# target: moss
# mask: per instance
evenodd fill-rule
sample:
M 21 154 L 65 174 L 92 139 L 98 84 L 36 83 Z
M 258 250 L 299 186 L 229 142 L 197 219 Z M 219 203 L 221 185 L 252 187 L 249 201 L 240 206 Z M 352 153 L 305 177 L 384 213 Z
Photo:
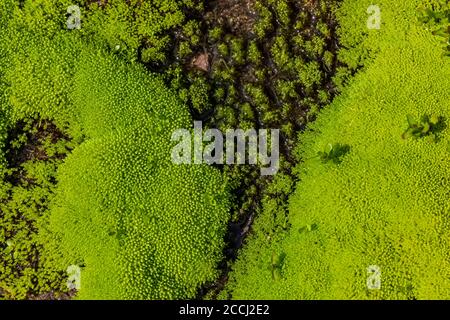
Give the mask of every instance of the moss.
M 86 131 L 91 139 L 76 149 L 61 169 L 58 197 L 54 202 L 51 229 L 59 231 L 63 247 L 75 264 L 80 258 L 84 265 L 84 283 L 79 293 L 79 298 L 135 298 L 156 299 L 191 298 L 195 296 L 198 287 L 208 281 L 213 281 L 217 274 L 215 267 L 220 260 L 228 211 L 227 188 L 220 173 L 207 166 L 175 166 L 170 159 L 170 136 L 174 129 L 189 127 L 189 116 L 186 110 L 160 82 L 137 66 L 131 67 L 107 56 L 102 54 L 86 56 L 81 60 L 76 77 L 75 101 L 81 107 L 80 111 Z M 90 88 L 90 94 L 86 96 L 86 88 Z
M 249 212 L 260 213 L 259 200 L 268 211 L 261 219 L 276 238 L 276 231 L 287 229 L 287 198 L 293 187 L 287 180 L 295 180 L 289 167 L 297 133 L 334 95 L 332 78 L 336 72 L 334 12 L 337 1 L 256 1 L 251 3 L 259 18 L 241 30 L 231 29 L 222 15 L 218 20 L 203 8 L 204 1 L 165 1 L 113 0 L 105 2 L 77 0 L 82 12 L 81 30 L 66 31 L 66 9 L 73 1 L 28 0 L 20 4 L 15 1 L 6 0 L 2 4 L 0 37 L 5 45 L 0 47 L 0 106 L 11 123 L 30 118 L 52 119 L 57 128 L 69 134 L 77 147 L 56 175 L 57 166 L 49 167 L 49 173 L 41 163 L 29 164 L 28 170 L 39 172 L 35 179 L 45 185 L 44 177 L 60 181 L 52 208 L 50 233 L 42 237 L 55 237 L 45 248 L 46 252 L 61 250 L 65 257 L 49 255 L 57 261 L 53 267 L 64 271 L 69 263 L 82 266 L 82 286 L 80 298 L 194 298 L 198 287 L 218 276 L 215 268 L 220 260 L 229 204 L 226 175 L 235 190 L 242 190 L 234 204 L 233 220 L 245 220 Z M 281 127 L 283 138 L 282 179 L 274 178 L 274 188 L 266 190 L 269 180 L 262 180 L 253 167 L 225 167 L 222 174 L 211 168 L 180 168 L 171 166 L 164 157 L 170 145 L 167 134 L 177 126 L 189 126 L 188 108 L 174 97 L 179 97 L 196 116 L 207 117 L 205 126 L 222 128 Z M 343 67 L 341 76 L 335 77 L 341 90 L 352 70 L 359 67 L 371 56 L 361 49 L 357 58 L 342 54 L 341 67 L 347 60 L 350 68 Z M 211 73 L 200 73 L 191 66 L 196 54 L 206 51 L 212 56 Z M 268 264 L 273 277 L 283 278 L 281 252 L 276 252 Z M 67 151 L 65 142 L 45 143 L 44 148 L 49 156 L 57 157 Z M 137 65 L 136 61 L 143 62 L 147 68 L 162 73 L 165 81 L 178 90 L 173 93 L 156 77 Z M 17 148 L 27 142 L 19 137 L 14 142 Z M 46 277 L 37 275 L 33 281 L 45 281 Z M 5 20 L 13 11 L 15 17 L 10 21 Z M 164 199 L 163 204 L 157 203 L 155 199 Z
M 422 5 L 419 10 L 420 15 L 418 20 L 428 25 L 427 26 L 441 43 L 442 48 L 444 56 L 450 57 L 450 2 L 443 0 L 433 1 L 433 2 Z
M 255 42 L 250 42 L 249 46 L 248 47 L 248 54 L 247 52 L 248 57 L 248 61 L 256 65 L 258 65 L 261 63 L 262 55 L 258 47 L 258 44 Z
M 289 65 L 290 60 L 289 51 L 288 47 L 287 42 L 284 36 L 281 35 L 276 37 L 274 43 L 272 47 L 272 55 L 274 60 L 278 67 L 282 69 L 283 70 L 290 70 L 290 63 Z
M 229 54 L 229 49 L 227 44 L 223 43 L 221 43 L 218 47 L 219 52 L 222 56 L 227 57 Z
M 218 27 L 215 27 L 210 30 L 209 31 L 209 38 L 213 41 L 219 41 L 221 38 L 223 33 L 221 28 L 217 26 Z
M 345 0 L 339 13 L 343 43 L 353 44 L 340 55 L 346 59 L 348 50 L 354 54 L 364 52 L 364 70 L 352 79 L 339 98 L 320 112 L 317 119 L 299 139 L 304 143 L 297 148 L 298 158 L 304 161 L 295 170 L 300 180 L 289 202 L 289 231 L 273 233 L 267 230 L 275 205 L 273 201 L 265 203 L 265 210 L 255 222 L 254 231 L 234 268 L 228 288 L 221 296 L 229 294 L 235 299 L 442 299 L 449 298 L 448 235 L 448 182 L 450 178 L 450 168 L 448 164 L 448 130 L 441 131 L 442 139 L 431 144 L 427 139 L 401 139 L 406 126 L 406 114 L 411 114 L 416 119 L 425 114 L 438 114 L 447 117 L 450 112 L 449 100 L 450 72 L 448 59 L 442 56 L 439 44 L 417 19 L 417 8 L 421 1 L 381 1 L 384 23 L 379 32 L 367 34 L 365 23 L 365 10 L 372 2 L 366 1 Z M 323 165 L 316 153 L 333 140 L 351 146 L 351 151 L 342 157 L 339 164 L 331 163 Z M 381 269 L 381 290 L 372 290 L 367 287 L 368 267 L 374 265 Z
M 243 64 L 245 58 L 244 53 L 245 55 L 242 39 L 237 38 L 233 38 L 230 42 L 231 57 L 236 64 Z
M 178 51 L 181 58 L 185 58 L 192 54 L 193 53 L 191 45 L 187 42 L 181 42 L 178 48 Z
M 56 134 L 54 125 L 47 127 L 48 121 L 41 125 L 36 121 L 31 120 L 10 131 L 9 143 L 3 146 L 7 153 L 7 165 L 1 167 L 2 174 L 0 202 L 0 209 L 2 213 L 0 221 L 0 258 L 3 262 L 0 268 L 0 287 L 4 298 L 11 299 L 23 299 L 55 290 L 60 295 L 68 291 L 64 283 L 64 273 L 57 266 L 57 254 L 43 250 L 49 239 L 42 239 L 38 231 L 45 223 L 47 215 L 47 205 L 52 198 L 55 187 L 56 169 L 70 150 L 71 143 L 65 138 L 60 138 L 55 144 Z M 34 136 L 30 131 L 35 131 Z
M 272 29 L 272 14 L 270 10 L 265 6 L 259 2 L 256 3 L 256 8 L 259 14 L 259 19 L 256 24 L 254 30 L 255 28 L 255 33 L 258 37 L 259 39 L 263 39 L 268 32 Z
M 208 83 L 202 78 L 196 78 L 194 82 L 191 85 L 189 89 L 190 93 L 190 100 L 192 103 L 194 109 L 201 113 L 209 109 L 209 107 L 208 102 L 209 98 L 208 94 L 210 89 Z
M 142 47 L 142 54 L 141 59 L 145 62 L 150 62 L 159 61 L 164 62 L 168 61 L 167 52 L 167 46 L 171 44 L 167 32 L 174 28 L 183 27 L 188 37 L 197 42 L 196 38 L 196 25 L 191 21 L 187 21 L 182 11 L 183 7 L 193 8 L 196 6 L 192 3 L 173 0 L 169 1 L 163 1 L 143 2 L 136 0 L 129 1 L 121 0 L 111 0 L 99 6 L 97 2 L 84 1 L 88 10 L 84 11 L 82 33 L 91 37 L 95 38 L 97 42 L 102 42 L 110 48 L 115 48 L 119 43 L 122 48 L 122 53 L 130 59 L 137 59 L 138 49 Z
M 9 125 L 28 118 L 52 119 L 57 127 L 76 136 L 73 144 L 46 142 L 35 151 L 39 156 L 43 150 L 56 159 L 48 164 L 42 160 L 22 163 L 19 169 L 1 167 L 2 175 L 18 175 L 22 182 L 16 188 L 4 177 L 1 187 L 1 211 L 0 256 L 7 263 L 1 268 L 0 286 L 9 297 L 19 298 L 52 290 L 64 291 L 65 271 L 70 264 L 82 267 L 82 277 L 79 297 L 91 299 L 126 298 L 144 299 L 194 298 L 199 287 L 218 276 L 216 268 L 221 259 L 230 202 L 227 181 L 219 171 L 208 166 L 177 166 L 172 163 L 170 156 L 172 145 L 171 134 L 175 129 L 189 127 L 191 120 L 187 107 L 180 102 L 174 92 L 167 89 L 162 80 L 125 56 L 109 53 L 101 38 L 111 35 L 98 32 L 96 36 L 64 31 L 64 16 L 57 18 L 65 6 L 52 6 L 48 3 L 26 2 L 21 10 L 14 1 L 7 0 L 8 7 L 2 2 L 2 10 L 12 10 L 15 14 L 9 21 L 3 21 L 0 34 L 5 45 L 0 52 L 0 64 L 7 67 L 1 71 L 2 113 L 8 114 L 8 121 L 0 123 Z M 111 14 L 109 23 L 128 11 L 134 2 L 111 1 L 108 7 L 100 9 L 84 22 L 92 33 L 94 28 L 87 25 L 104 18 L 101 9 Z M 166 2 L 154 6 L 141 5 L 138 10 L 152 10 L 152 17 L 164 18 L 153 27 L 171 26 L 178 17 L 168 14 L 174 9 Z M 160 42 L 144 50 L 156 50 L 150 54 L 155 60 L 162 51 L 157 49 L 166 39 L 157 35 Z M 138 23 L 139 32 L 148 36 L 155 32 Z M 13 148 L 22 148 L 26 140 L 19 134 Z M 76 147 L 61 166 L 61 156 L 69 152 L 68 146 Z M 122 21 L 105 33 L 127 26 Z M 132 30 L 123 30 L 118 36 L 124 36 Z M 28 126 L 29 133 L 34 136 L 38 133 Z M 118 39 L 110 37 L 111 45 Z M 33 260 L 38 252 L 40 261 Z M 204 102 L 201 95 L 197 103 Z

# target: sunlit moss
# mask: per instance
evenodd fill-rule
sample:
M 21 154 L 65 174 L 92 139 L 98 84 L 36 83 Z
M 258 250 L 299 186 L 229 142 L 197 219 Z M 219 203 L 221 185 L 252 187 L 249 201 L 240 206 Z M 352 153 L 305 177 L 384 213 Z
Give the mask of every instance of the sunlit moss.
M 270 233 L 266 226 L 274 214 L 263 214 L 254 223 L 254 234 L 249 240 L 234 268 L 228 290 L 222 293 L 237 299 L 443 299 L 449 297 L 450 287 L 448 198 L 450 175 L 448 140 L 450 136 L 448 129 L 441 131 L 437 140 L 425 136 L 414 139 L 402 139 L 402 135 L 408 127 L 407 115 L 411 114 L 416 120 L 425 114 L 436 114 L 447 119 L 450 114 L 450 62 L 442 54 L 439 43 L 417 19 L 420 1 L 401 1 L 385 0 L 378 2 L 382 10 L 383 24 L 379 31 L 367 31 L 367 7 L 373 3 L 369 1 L 345 0 L 340 10 L 341 38 L 348 49 L 340 52 L 342 59 L 352 58 L 355 65 L 364 65 L 364 71 L 355 76 L 334 103 L 321 111 L 317 119 L 299 139 L 302 143 L 298 149 L 298 157 L 304 162 L 295 169 L 301 181 L 297 184 L 295 193 L 290 197 L 288 221 L 289 232 Z M 350 146 L 350 151 L 344 154 L 338 163 L 320 161 L 318 154 L 325 146 L 336 143 Z M 368 266 L 378 266 L 381 271 L 381 290 L 371 289 L 366 285 L 369 277 Z M 265 205 L 266 212 L 270 212 L 275 205 L 269 201 Z

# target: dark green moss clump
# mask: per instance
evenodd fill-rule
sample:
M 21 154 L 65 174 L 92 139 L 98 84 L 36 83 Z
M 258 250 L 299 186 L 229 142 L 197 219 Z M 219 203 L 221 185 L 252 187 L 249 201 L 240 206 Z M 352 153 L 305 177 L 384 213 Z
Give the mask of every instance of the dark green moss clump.
M 338 1 L 324 1 L 319 4 L 306 1 L 294 1 L 286 0 L 278 1 L 257 0 L 253 1 L 239 1 L 215 2 L 207 7 L 207 12 L 200 18 L 199 12 L 178 34 L 174 60 L 178 61 L 168 68 L 173 84 L 180 88 L 181 96 L 190 103 L 193 110 L 201 118 L 221 129 L 240 127 L 244 128 L 281 128 L 286 155 L 294 144 L 296 134 L 314 115 L 322 106 L 330 102 L 336 91 L 332 79 L 339 65 L 336 58 L 338 46 L 334 16 Z M 209 99 L 198 99 L 202 96 Z
M 67 297 L 68 290 L 65 284 L 65 273 L 56 267 L 52 253 L 42 251 L 46 241 L 39 236 L 38 230 L 46 221 L 49 201 L 53 198 L 53 192 L 56 187 L 56 169 L 63 160 L 72 147 L 72 141 L 60 131 L 50 121 L 39 121 L 30 119 L 18 123 L 10 129 L 5 147 L 6 151 L 5 156 L 7 165 L 1 168 L 2 178 L 1 182 L 0 205 L 1 218 L 0 231 L 0 259 L 2 263 L 0 267 L 0 298 L 19 299 L 37 297 L 42 294 L 54 291 L 53 298 Z

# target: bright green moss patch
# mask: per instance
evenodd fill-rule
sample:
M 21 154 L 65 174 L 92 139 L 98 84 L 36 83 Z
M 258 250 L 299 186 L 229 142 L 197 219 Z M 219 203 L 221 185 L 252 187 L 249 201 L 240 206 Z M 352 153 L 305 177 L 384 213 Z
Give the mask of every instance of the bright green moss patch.
M 262 232 L 261 224 L 256 221 L 254 235 L 250 238 L 235 267 L 226 293 L 237 299 L 266 298 L 305 299 L 449 299 L 450 285 L 449 245 L 448 240 L 449 207 L 448 200 L 450 178 L 449 151 L 450 131 L 443 129 L 439 139 L 425 136 L 415 139 L 402 139 L 402 135 L 408 127 L 407 114 L 419 119 L 425 114 L 436 114 L 448 121 L 450 114 L 450 61 L 442 55 L 439 42 L 418 20 L 418 8 L 422 1 L 379 1 L 382 15 L 381 30 L 366 30 L 368 1 L 346 0 L 340 10 L 341 34 L 343 43 L 352 47 L 340 53 L 343 60 L 353 59 L 355 65 L 363 62 L 365 69 L 352 80 L 349 86 L 333 104 L 321 112 L 317 120 L 300 139 L 299 157 L 305 161 L 296 169 L 301 180 L 290 200 L 289 213 L 290 231 L 275 241 Z M 316 154 L 330 143 L 341 143 L 352 147 L 339 163 L 322 163 Z M 368 267 L 376 265 L 381 271 L 381 290 L 368 289 Z
M 56 230 L 61 238 L 63 251 L 67 256 L 67 264 L 76 264 L 83 267 L 81 287 L 79 297 L 88 299 L 111 298 L 156 299 L 193 298 L 196 294 L 198 287 L 208 281 L 213 281 L 217 275 L 216 266 L 220 260 L 229 206 L 226 183 L 219 172 L 207 166 L 178 166 L 171 163 L 171 133 L 178 128 L 188 128 L 190 124 L 188 113 L 171 92 L 166 90 L 159 80 L 147 74 L 141 67 L 128 65 L 108 56 L 95 54 L 82 57 L 76 76 L 74 93 L 86 133 L 90 138 L 73 152 L 60 169 L 58 190 L 52 211 L 50 230 Z
M 10 144 L 1 151 L 14 152 L 10 158 L 2 156 L 1 212 L 0 219 L 0 256 L 5 263 L 0 270 L 0 297 L 25 298 L 54 290 L 58 292 L 68 291 L 65 281 L 67 267 L 75 265 L 81 267 L 81 286 L 77 297 L 87 299 L 149 299 L 194 298 L 202 284 L 216 280 L 217 266 L 221 260 L 230 203 L 227 181 L 221 172 L 209 166 L 177 166 L 171 162 L 171 135 L 174 129 L 191 127 L 191 118 L 188 110 L 158 77 L 146 71 L 143 66 L 108 52 L 103 43 L 92 43 L 95 38 L 65 29 L 65 15 L 59 16 L 64 5 L 59 6 L 46 2 L 26 2 L 21 9 L 13 0 L 8 0 L 2 5 L 0 65 L 5 67 L 1 72 L 0 145 Z M 42 123 L 47 123 L 65 138 L 56 140 L 51 136 L 36 141 Z M 7 130 L 24 121 L 24 132 L 16 137 L 7 134 Z M 14 163 L 21 155 L 26 161 Z M 35 144 L 27 144 L 30 138 Z

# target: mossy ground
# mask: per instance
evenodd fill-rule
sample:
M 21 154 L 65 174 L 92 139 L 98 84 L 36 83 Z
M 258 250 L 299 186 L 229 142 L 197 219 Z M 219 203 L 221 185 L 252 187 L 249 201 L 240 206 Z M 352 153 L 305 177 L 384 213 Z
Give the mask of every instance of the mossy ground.
M 418 135 L 417 141 L 403 141 L 409 112 L 415 119 L 438 112 L 444 124 L 447 120 L 448 85 L 448 19 L 449 7 L 442 1 L 379 1 L 384 16 L 381 30 L 366 30 L 368 1 L 344 0 L 309 1 L 279 0 L 158 1 L 120 0 L 98 1 L 6 0 L 0 4 L 0 94 L 0 142 L 3 179 L 0 218 L 0 257 L 5 261 L 0 270 L 0 298 L 62 298 L 74 294 L 67 291 L 63 253 L 46 244 L 52 203 L 59 213 L 53 213 L 53 227 L 67 226 L 66 247 L 78 242 L 81 256 L 104 272 L 87 271 L 89 288 L 81 297 L 176 298 L 182 297 L 283 298 L 327 298 L 331 297 L 400 298 L 438 297 L 442 292 L 430 289 L 427 281 L 440 280 L 429 275 L 421 280 L 410 263 L 438 262 L 446 255 L 433 233 L 423 237 L 438 251 L 430 255 L 412 235 L 430 225 L 440 234 L 446 231 L 436 221 L 446 222 L 440 211 L 446 205 L 427 191 L 442 193 L 447 168 L 435 159 L 446 159 L 446 129 Z M 144 149 L 127 143 L 129 139 L 145 143 L 142 135 L 165 131 L 174 114 L 157 107 L 155 132 L 147 126 L 155 120 L 146 113 L 148 94 L 139 90 L 139 83 L 178 100 L 167 99 L 183 125 L 189 125 L 187 119 L 203 121 L 206 128 L 279 128 L 281 132 L 281 170 L 274 178 L 260 178 L 258 168 L 250 166 L 219 166 L 210 171 L 173 171 L 161 159 L 136 162 L 132 169 L 128 164 L 130 154 L 145 155 Z M 102 217 L 107 211 L 111 226 L 106 231 L 100 223 L 94 234 L 88 235 L 99 251 L 103 248 L 95 234 L 116 234 L 111 225 L 122 225 L 119 240 L 134 254 L 128 267 L 139 266 L 125 278 L 138 289 L 139 293 L 124 285 L 116 292 L 100 281 L 120 271 L 113 265 L 98 264 L 83 236 L 77 239 L 77 225 L 89 209 L 75 194 L 83 195 Z M 338 254 L 363 264 L 379 257 L 377 249 L 363 259 L 361 253 L 372 250 L 370 235 L 377 239 L 389 235 L 380 252 L 389 253 L 391 267 L 380 261 L 390 280 L 404 288 L 396 291 L 392 287 L 378 295 L 359 290 L 357 262 L 346 265 L 344 259 L 335 259 Z M 195 203 L 179 201 L 169 215 L 184 223 L 160 222 L 172 232 L 163 234 L 133 209 L 143 207 L 156 214 L 165 210 L 157 204 L 147 208 L 156 193 L 170 202 L 174 189 L 187 200 L 186 188 L 212 195 L 197 199 Z M 185 259 L 174 252 L 167 257 L 165 249 L 138 248 L 134 229 L 115 216 L 114 207 L 130 196 L 130 189 L 135 192 L 126 205 L 118 205 L 128 219 L 142 222 L 150 231 L 147 240 L 157 246 L 168 241 L 182 253 L 186 241 L 194 245 L 193 252 L 209 252 L 210 260 L 193 255 Z M 424 261 L 412 258 L 404 263 L 410 276 L 406 281 L 394 270 L 401 256 L 414 256 L 414 251 L 395 247 L 400 243 L 423 249 Z M 66 30 L 67 6 L 78 4 L 83 14 L 80 30 Z M 157 168 L 175 188 L 155 189 L 158 183 L 141 174 Z M 226 176 L 231 192 L 222 190 L 220 201 L 211 201 L 213 191 L 203 175 L 220 185 Z M 97 49 L 99 66 L 79 62 L 85 47 Z M 173 91 L 157 90 L 139 64 L 162 79 Z M 191 278 L 166 261 L 176 260 L 185 272 L 197 266 L 203 271 Z M 210 237 L 216 239 L 205 248 L 202 236 L 213 219 Z M 150 267 L 133 258 L 140 255 L 152 256 L 155 263 Z M 134 182 L 123 178 L 128 175 L 154 191 L 142 192 Z M 225 212 L 227 195 L 233 196 L 230 220 Z M 405 230 L 379 231 L 393 221 Z M 189 208 L 202 213 L 197 226 L 189 212 Z M 436 209 L 432 220 L 421 209 L 431 205 Z M 104 59 L 122 71 L 116 79 Z M 191 182 L 183 188 L 177 182 L 177 174 Z M 413 167 L 416 178 L 402 175 Z M 114 261 L 114 252 L 98 253 Z M 216 215 L 208 216 L 204 208 L 214 208 Z M 404 222 L 413 213 L 414 227 Z M 84 180 L 90 190 L 73 184 Z M 92 177 L 104 180 L 110 187 L 95 182 Z M 120 251 L 118 244 L 107 237 L 113 246 Z M 110 97 L 123 101 L 119 107 Z M 231 267 L 234 271 L 225 290 Z M 392 159 L 403 159 L 397 167 Z M 359 243 L 353 247 L 349 235 Z M 155 134 L 155 141 L 166 138 Z M 310 261 L 317 268 L 310 272 Z M 134 95 L 123 88 L 133 88 Z
M 79 5 L 84 14 L 80 31 L 82 37 L 92 39 L 125 60 L 138 60 L 150 70 L 161 74 L 169 85 L 177 89 L 179 96 L 189 107 L 194 119 L 204 120 L 206 126 L 223 129 L 236 127 L 245 128 L 278 127 L 282 125 L 284 165 L 280 188 L 267 188 L 271 179 L 260 179 L 258 168 L 246 167 L 222 167 L 225 174 L 232 179 L 237 199 L 226 239 L 225 257 L 220 267 L 224 271 L 220 284 L 225 280 L 228 269 L 260 208 L 261 201 L 265 196 L 273 199 L 274 211 L 282 208 L 274 224 L 267 227 L 274 232 L 279 223 L 286 229 L 285 217 L 286 213 L 285 202 L 293 187 L 294 179 L 289 166 L 292 162 L 291 151 L 294 145 L 295 133 L 314 117 L 314 113 L 331 100 L 335 92 L 332 79 L 339 65 L 336 58 L 337 43 L 334 18 L 335 2 L 331 1 L 321 6 L 291 1 L 274 2 L 268 1 L 219 1 L 215 3 L 192 3 L 172 1 L 170 5 L 159 7 L 166 13 L 165 18 L 148 6 L 142 7 L 136 2 L 126 3 L 120 0 L 110 2 L 80 1 Z M 20 8 L 26 9 L 21 18 L 27 26 L 34 24 L 33 15 L 47 15 L 47 19 L 54 19 L 47 29 L 55 32 L 68 16 L 57 15 L 64 4 L 55 7 L 51 1 L 39 3 L 23 3 Z M 14 101 L 21 111 L 12 118 L 43 117 L 33 111 L 34 107 L 25 103 L 33 95 L 23 96 L 26 91 L 18 88 L 35 85 L 38 78 L 32 74 L 29 78 L 14 79 L 18 100 Z M 67 128 L 67 115 L 52 109 L 46 111 L 49 116 L 58 118 L 56 130 L 67 131 L 63 135 L 77 137 L 71 146 L 67 145 L 67 150 L 82 142 L 86 133 L 78 133 L 79 128 Z M 20 157 L 32 157 L 36 149 L 23 147 L 19 153 L 6 146 L 9 163 L 17 162 Z M 63 104 L 71 103 L 61 94 L 70 84 L 66 81 L 57 95 L 39 100 L 43 110 L 54 101 Z M 47 287 L 32 292 L 33 283 L 40 278 L 39 272 L 30 283 L 23 285 L 21 298 L 26 292 L 36 294 L 53 290 Z M 66 64 L 67 71 L 74 67 L 72 62 L 67 63 L 57 50 L 54 54 L 54 64 Z M 150 12 L 158 23 L 150 28 L 143 17 Z M 312 70 L 297 71 L 298 64 L 308 63 Z M 37 63 L 46 62 L 39 57 L 39 52 L 30 52 Z M 293 36 L 298 40 L 293 46 L 286 41 Z M 54 290 L 58 291 L 65 284 L 63 280 Z M 41 215 L 46 215 L 47 206 L 41 208 Z M 199 292 L 201 296 L 208 290 L 209 285 Z M 37 249 L 30 250 L 30 254 L 38 255 Z M 126 20 L 117 20 L 120 14 Z M 130 17 L 133 11 L 136 21 Z M 70 55 L 77 56 L 76 49 Z M 53 41 L 65 40 L 57 37 Z M 54 275 L 65 272 L 61 270 Z
M 341 26 L 341 41 L 349 49 L 342 51 L 346 58 L 364 62 L 364 70 L 357 74 L 338 98 L 320 113 L 317 119 L 299 138 L 298 156 L 302 163 L 295 169 L 301 179 L 289 201 L 289 230 L 283 238 L 272 241 L 264 230 L 265 220 L 255 222 L 254 231 L 234 268 L 227 290 L 221 296 L 239 299 L 448 299 L 450 292 L 447 237 L 448 231 L 449 132 L 447 124 L 450 112 L 450 64 L 438 40 L 418 18 L 421 14 L 422 1 L 379 1 L 383 22 L 379 30 L 366 30 L 366 10 L 372 2 L 348 0 L 343 3 L 338 15 Z M 418 119 L 433 115 L 443 121 L 441 127 L 414 138 L 405 136 L 409 118 Z M 330 144 L 339 144 L 350 146 L 338 163 L 320 161 L 318 154 Z M 374 265 L 381 269 L 381 290 L 372 290 L 367 286 L 368 268 Z
M 205 12 L 192 14 L 192 24 L 175 32 L 175 45 L 172 51 L 174 62 L 161 68 L 148 67 L 164 75 L 168 84 L 178 89 L 180 97 L 188 104 L 195 119 L 204 121 L 205 127 L 218 128 L 224 131 L 229 128 L 281 128 L 281 171 L 275 179 L 260 176 L 259 168 L 252 166 L 225 166 L 221 168 L 233 181 L 236 199 L 226 241 L 228 245 L 222 265 L 223 272 L 220 280 L 212 284 L 210 296 L 214 296 L 226 280 L 229 268 L 249 231 L 254 218 L 260 214 L 263 201 L 269 209 L 273 218 L 267 222 L 266 227 L 270 234 L 275 234 L 279 229 L 287 229 L 287 200 L 297 179 L 291 170 L 295 160 L 292 154 L 296 139 L 296 133 L 304 128 L 305 124 L 314 120 L 315 114 L 337 94 L 353 70 L 337 60 L 338 41 L 336 30 L 335 12 L 338 5 L 338 1 L 327 1 L 321 4 L 304 1 L 218 1 L 205 6 Z M 185 42 L 189 37 L 200 40 L 196 41 Z M 210 290 L 206 287 L 201 293 Z

